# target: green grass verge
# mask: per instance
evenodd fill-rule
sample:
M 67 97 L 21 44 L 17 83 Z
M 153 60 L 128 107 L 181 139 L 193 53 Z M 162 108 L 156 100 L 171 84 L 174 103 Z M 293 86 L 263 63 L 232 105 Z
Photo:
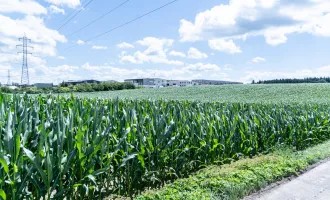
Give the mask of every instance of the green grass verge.
M 142 195 L 137 197 L 138 200 L 165 199 L 174 200 L 192 200 L 201 199 L 205 200 L 210 199 L 226 199 L 230 200 L 239 199 L 263 188 L 270 184 L 291 176 L 296 175 L 305 170 L 311 165 L 319 161 L 330 157 L 330 141 L 324 143 L 307 149 L 303 151 L 295 152 L 289 149 L 279 150 L 271 154 L 259 156 L 251 159 L 245 159 L 222 166 L 211 166 L 198 172 L 188 178 L 178 180 L 171 184 L 170 184 L 159 190 L 147 191 Z

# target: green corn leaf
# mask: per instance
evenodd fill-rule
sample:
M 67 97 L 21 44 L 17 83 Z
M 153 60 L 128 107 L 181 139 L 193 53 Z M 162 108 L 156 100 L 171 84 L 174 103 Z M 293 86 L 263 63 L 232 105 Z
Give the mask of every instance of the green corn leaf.
M 3 167 L 4 171 L 8 174 L 9 173 L 9 169 L 6 161 L 1 155 L 0 158 L 0 163 Z
M 6 200 L 6 194 L 1 188 L 0 190 L 0 197 L 4 200 Z
M 43 180 L 44 184 L 48 185 L 48 180 L 46 175 L 42 168 L 37 161 L 37 160 L 34 154 L 29 150 L 25 148 L 23 148 L 23 150 L 25 153 L 25 154 L 34 165 L 37 170 L 41 176 L 42 180 Z
M 133 159 L 139 155 L 137 154 L 132 154 L 128 156 L 129 157 L 124 158 L 120 166 L 118 167 L 120 168 L 124 166 L 125 166 L 128 161 Z

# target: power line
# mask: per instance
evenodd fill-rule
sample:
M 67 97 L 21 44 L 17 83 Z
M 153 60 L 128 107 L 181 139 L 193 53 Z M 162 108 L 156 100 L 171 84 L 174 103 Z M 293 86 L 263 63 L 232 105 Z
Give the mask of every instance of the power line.
M 88 24 L 72 33 L 67 36 L 68 37 L 69 37 L 75 34 L 88 27 L 97 21 L 101 19 L 111 13 L 118 9 L 130 1 L 131 0 L 127 0 L 125 1 L 119 5 L 112 9 L 106 13 L 102 15 Z
M 56 30 L 59 31 L 61 29 L 67 24 L 76 16 L 82 11 L 83 11 L 83 9 L 87 7 L 93 0 L 91 0 L 84 6 L 75 14 L 61 26 Z
M 47 14 L 43 19 L 44 22 L 50 15 L 53 9 L 52 8 L 50 12 L 49 10 L 49 14 L 48 12 Z M 52 2 L 49 2 L 47 7 L 50 7 L 51 3 Z
M 166 4 L 151 11 L 131 20 L 116 27 L 112 29 L 95 36 L 91 38 L 84 41 L 85 43 L 90 42 L 90 41 L 98 38 L 104 35 L 114 31 L 118 29 L 134 22 L 148 15 L 153 13 L 166 7 L 180 0 L 174 0 Z M 67 50 L 72 48 L 78 45 L 79 44 L 76 44 L 72 46 L 65 49 L 63 50 Z

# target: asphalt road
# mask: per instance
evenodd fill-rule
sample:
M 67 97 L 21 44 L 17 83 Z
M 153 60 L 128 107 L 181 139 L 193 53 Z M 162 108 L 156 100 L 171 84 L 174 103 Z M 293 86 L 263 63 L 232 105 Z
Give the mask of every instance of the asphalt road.
M 252 196 L 245 199 L 254 200 L 330 200 L 330 161 L 329 161 L 322 164 L 302 175 L 291 181 L 287 182 L 272 189 L 258 194 Z

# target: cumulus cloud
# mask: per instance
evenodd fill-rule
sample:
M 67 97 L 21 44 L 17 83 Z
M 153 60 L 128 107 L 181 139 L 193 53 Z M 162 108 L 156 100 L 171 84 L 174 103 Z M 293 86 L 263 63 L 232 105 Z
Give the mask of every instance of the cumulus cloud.
M 46 0 L 46 1 L 55 5 L 66 6 L 71 7 L 69 8 L 74 8 L 80 5 L 81 5 L 81 4 L 80 0 Z
M 169 52 L 170 57 L 171 56 L 175 56 L 179 57 L 184 58 L 186 57 L 185 53 L 176 51 L 173 51 Z
M 220 72 L 220 67 L 214 64 L 207 64 L 199 63 L 188 65 L 182 68 L 178 67 L 171 69 L 139 69 L 126 69 L 121 67 L 117 67 L 106 65 L 93 65 L 86 63 L 80 67 L 80 69 L 87 70 L 89 74 L 89 76 L 95 79 L 100 80 L 114 80 L 123 81 L 124 79 L 135 78 L 152 77 L 165 78 L 163 79 L 189 80 L 201 78 L 210 78 L 219 79 L 225 77 L 226 73 Z M 211 71 L 214 73 L 209 73 Z
M 217 39 L 212 39 L 214 40 L 209 40 L 209 47 L 214 50 L 230 53 L 231 54 L 240 53 L 242 52 L 239 46 L 236 45 L 233 41 L 234 40 Z
M 245 1 L 237 0 L 230 0 L 229 4 L 223 4 L 216 6 L 209 10 L 200 13 L 196 15 L 194 23 L 184 19 L 181 20 L 181 25 L 179 31 L 181 37 L 181 41 L 197 41 L 207 37 L 206 34 L 208 31 L 223 30 L 218 33 L 223 36 L 237 34 L 241 32 L 242 27 L 240 27 L 241 23 L 248 23 L 255 22 L 258 18 L 261 10 L 270 9 L 275 6 L 277 0 L 257 0 L 249 0 Z
M 51 5 L 50 8 L 50 12 L 53 13 L 60 13 L 64 15 L 65 14 L 65 10 L 58 7 L 54 5 Z
M 80 40 L 78 40 L 77 43 L 79 45 L 84 45 L 86 43 L 84 41 Z
M 92 49 L 99 50 L 105 50 L 109 48 L 105 46 L 104 46 L 92 46 Z
M 188 58 L 193 59 L 201 59 L 208 58 L 208 55 L 205 53 L 199 51 L 198 49 L 191 47 L 188 51 Z
M 264 58 L 260 57 L 256 57 L 252 59 L 251 63 L 259 63 L 264 62 L 267 60 Z
M 130 48 L 134 48 L 135 47 L 131 44 L 124 42 L 119 44 L 118 43 L 117 48 L 123 49 L 127 48 L 126 49 Z
M 47 9 L 38 3 L 34 1 L 30 1 L 24 0 L 26 1 L 14 0 L 0 0 L 0 12 L 7 13 L 21 13 L 30 15 L 34 15 L 47 14 Z
M 308 68 L 296 70 L 290 72 L 272 71 L 252 71 L 246 72 L 246 74 L 241 80 L 241 81 L 247 83 L 251 83 L 253 79 L 254 80 L 256 81 L 261 80 L 268 80 L 286 78 L 297 78 L 318 77 L 329 77 L 330 75 L 330 66 L 324 66 L 312 69 Z
M 146 48 L 144 51 L 137 51 L 131 55 L 126 54 L 122 54 L 118 57 L 120 57 L 120 62 L 123 63 L 143 64 L 144 63 L 153 63 L 173 65 L 183 65 L 185 64 L 181 61 L 175 60 L 169 60 L 167 57 L 167 53 L 169 49 L 173 44 L 174 42 L 173 40 L 164 38 L 147 37 L 142 40 L 137 41 L 136 43 Z
M 181 42 L 193 42 L 201 40 L 214 40 L 215 38 L 222 39 L 232 44 L 231 40 L 240 39 L 244 40 L 250 37 L 263 36 L 268 44 L 274 46 L 286 43 L 288 39 L 288 35 L 298 33 L 307 33 L 319 36 L 325 36 L 330 37 L 330 1 L 322 0 L 306 0 L 291 2 L 276 0 L 230 0 L 228 4 L 221 4 L 203 12 L 197 14 L 193 22 L 182 18 L 179 30 Z
M 57 56 L 57 59 L 62 60 L 67 59 L 63 56 Z
M 63 42 L 61 43 L 67 42 L 67 39 L 57 31 L 47 28 L 43 22 L 41 18 L 33 16 L 28 15 L 21 19 L 13 19 L 6 16 L 0 15 L 0 45 L 0 50 L 5 51 L 13 51 L 17 43 L 17 38 L 23 37 L 22 33 L 26 33 L 26 36 L 32 40 L 34 48 L 32 52 L 40 55 L 55 56 L 56 54 L 56 46 L 57 42 Z
M 182 69 L 185 69 L 183 70 L 198 71 L 203 71 L 207 72 L 212 71 L 220 71 L 221 69 L 220 67 L 214 64 L 209 64 L 198 63 L 194 64 L 190 64 Z

